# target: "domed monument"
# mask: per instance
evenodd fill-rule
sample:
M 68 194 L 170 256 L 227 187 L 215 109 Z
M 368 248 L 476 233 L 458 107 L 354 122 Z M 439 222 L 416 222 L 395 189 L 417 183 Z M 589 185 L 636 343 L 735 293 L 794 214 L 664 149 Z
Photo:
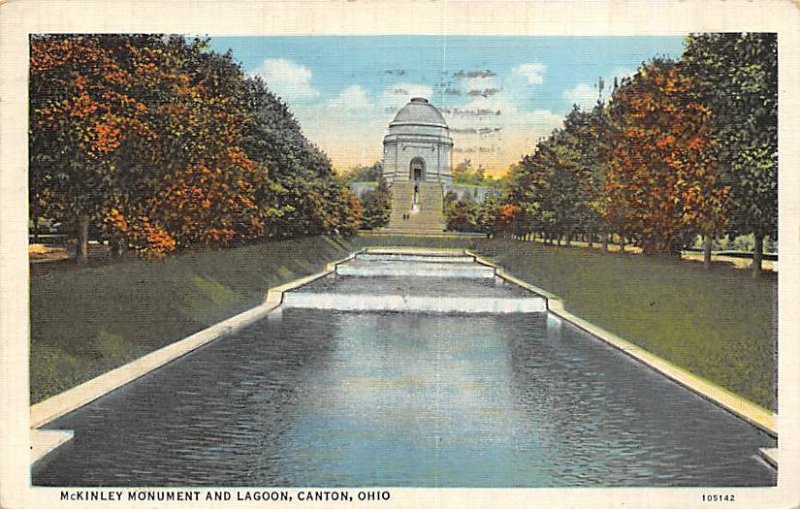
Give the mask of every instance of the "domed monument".
M 451 166 L 453 141 L 449 133 L 449 129 L 440 111 L 425 98 L 417 97 L 400 109 L 389 126 L 389 130 L 383 141 L 383 176 L 390 184 L 401 181 L 436 182 L 447 185 L 452 184 Z
M 439 110 L 426 99 L 417 97 L 413 99 L 398 111 L 394 119 L 389 125 L 388 133 L 383 139 L 383 177 L 392 189 L 392 209 L 389 224 L 383 231 L 387 233 L 410 234 L 440 234 L 444 230 L 443 203 L 443 190 L 453 184 L 451 170 L 453 141 L 449 133 L 449 128 Z

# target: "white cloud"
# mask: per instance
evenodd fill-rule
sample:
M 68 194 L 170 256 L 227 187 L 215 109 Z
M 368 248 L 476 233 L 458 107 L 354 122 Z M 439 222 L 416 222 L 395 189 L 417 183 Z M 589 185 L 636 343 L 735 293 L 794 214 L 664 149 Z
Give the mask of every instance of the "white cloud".
M 267 59 L 251 74 L 263 77 L 269 89 L 288 102 L 313 99 L 319 96 L 319 92 L 311 86 L 310 82 L 313 72 L 308 68 L 286 59 L 280 58 L 276 59 Z
M 464 79 L 464 86 L 467 91 L 472 90 L 478 90 L 492 88 L 498 88 L 499 86 L 495 76 L 480 76 L 476 77 Z
M 433 101 L 433 89 L 429 86 L 420 84 L 408 83 L 396 83 L 385 88 L 381 95 L 380 104 L 383 109 L 390 108 L 398 108 L 409 102 L 412 97 L 423 97 Z
M 372 112 L 374 105 L 363 88 L 358 85 L 352 85 L 345 89 L 336 97 L 330 100 L 326 103 L 326 107 L 332 109 L 342 112 L 354 113 L 361 112 Z
M 526 77 L 528 85 L 541 84 L 544 82 L 544 74 L 547 68 L 546 65 L 539 63 L 526 63 L 528 64 L 523 64 L 513 69 L 513 73 L 519 75 Z
M 598 98 L 598 91 L 596 87 L 585 83 L 580 83 L 573 88 L 567 89 L 563 92 L 563 98 L 569 100 L 572 104 L 576 104 L 585 110 L 591 109 L 596 103 Z

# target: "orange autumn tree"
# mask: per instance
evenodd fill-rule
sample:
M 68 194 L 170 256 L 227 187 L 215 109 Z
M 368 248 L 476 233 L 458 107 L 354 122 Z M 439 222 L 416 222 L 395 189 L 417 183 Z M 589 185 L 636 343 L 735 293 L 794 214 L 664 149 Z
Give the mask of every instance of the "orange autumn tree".
M 499 208 L 496 226 L 496 230 L 501 237 L 508 238 L 512 236 L 515 232 L 515 228 L 518 217 L 521 213 L 521 209 L 518 205 L 506 203 L 500 206 Z
M 264 226 L 251 193 L 266 177 L 266 170 L 250 160 L 240 147 L 244 128 L 248 120 L 241 104 L 244 75 L 230 57 L 206 52 L 204 40 L 187 41 L 181 36 L 135 35 L 115 36 L 47 35 L 31 38 L 30 178 L 31 200 L 41 214 L 78 225 L 79 260 L 85 260 L 89 226 L 116 244 L 129 246 L 146 255 L 158 255 L 194 246 L 221 246 L 259 237 Z
M 33 36 L 30 41 L 29 176 L 30 201 L 36 211 L 76 227 L 78 240 L 77 260 L 81 262 L 87 259 L 89 227 L 99 221 L 107 213 L 119 190 L 126 188 L 125 175 L 118 171 L 122 147 L 131 139 L 153 140 L 154 134 L 143 118 L 147 106 L 130 93 L 133 78 L 127 68 L 119 63 L 103 45 L 100 36 L 47 36 Z
M 691 80 L 683 71 L 683 64 L 663 59 L 656 59 L 642 66 L 633 78 L 625 79 L 614 92 L 609 106 L 610 130 L 608 134 L 609 164 L 604 187 L 606 199 L 604 211 L 606 221 L 621 220 L 645 254 L 661 253 L 675 255 L 697 233 L 709 234 L 721 231 L 729 189 L 720 183 L 715 159 L 712 155 L 708 109 L 699 101 Z
M 205 41 L 197 40 L 187 43 L 181 36 L 165 39 L 149 40 L 132 52 L 135 56 L 132 65 L 142 82 L 154 81 L 151 94 L 151 122 L 157 126 L 158 137 L 138 165 L 144 163 L 159 169 L 149 174 L 160 176 L 157 180 L 140 181 L 143 192 L 118 208 L 126 221 L 114 223 L 125 229 L 129 242 L 146 254 L 155 255 L 197 246 L 226 246 L 257 238 L 263 234 L 264 227 L 253 192 L 266 178 L 266 170 L 250 159 L 241 147 L 245 127 L 249 120 L 241 104 L 243 73 L 229 56 L 203 52 Z
M 86 260 L 88 235 L 108 241 L 112 254 L 130 246 L 143 256 L 157 256 L 198 247 L 227 247 L 267 237 L 354 233 L 360 221 L 359 204 L 336 179 L 328 157 L 306 139 L 287 106 L 260 81 L 247 78 L 230 53 L 223 55 L 208 51 L 206 39 L 152 34 L 84 35 L 39 35 L 31 38 L 30 123 L 30 213 L 79 226 L 79 260 Z

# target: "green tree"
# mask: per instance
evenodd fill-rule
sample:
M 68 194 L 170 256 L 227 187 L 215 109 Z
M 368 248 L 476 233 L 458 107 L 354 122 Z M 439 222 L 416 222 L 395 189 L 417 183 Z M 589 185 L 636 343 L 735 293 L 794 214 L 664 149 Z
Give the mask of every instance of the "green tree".
M 369 166 L 362 165 L 351 168 L 345 175 L 350 182 L 378 182 L 381 178 L 383 169 L 382 162 L 379 161 Z
M 470 159 L 464 159 L 453 168 L 453 183 L 457 185 L 464 185 L 486 187 L 491 187 L 497 184 L 496 180 L 492 176 L 488 174 L 485 168 L 481 164 L 476 168 L 472 168 L 472 163 Z
M 753 234 L 755 239 L 753 274 L 760 274 L 764 236 L 777 237 L 778 139 L 777 119 L 778 103 L 778 58 L 777 35 L 773 33 L 705 33 L 692 35 L 687 38 L 683 59 L 688 73 L 696 81 L 702 102 L 711 110 L 712 139 L 716 142 L 713 150 L 720 163 L 722 181 L 730 187 L 730 206 L 728 232 L 736 234 Z
M 155 135 L 141 115 L 148 107 L 130 91 L 137 89 L 135 70 L 121 64 L 104 44 L 109 39 L 102 36 L 43 35 L 30 37 L 29 182 L 31 210 L 35 215 L 44 215 L 71 225 L 76 229 L 78 244 L 76 260 L 80 263 L 87 262 L 89 229 L 92 224 L 98 224 L 119 198 L 121 190 L 130 189 L 133 178 L 117 168 L 124 160 L 123 145 L 135 139 L 148 141 Z M 132 47 L 128 44 L 117 44 L 116 53 L 129 60 Z
M 478 207 L 475 220 L 477 229 L 482 233 L 486 234 L 487 238 L 491 238 L 495 236 L 497 232 L 497 225 L 499 218 L 501 202 L 499 194 L 493 193 L 487 193 Z
M 474 231 L 476 226 L 475 219 L 477 209 L 477 205 L 469 193 L 465 193 L 463 197 L 454 201 L 449 199 L 445 207 L 445 217 L 448 230 L 467 232 Z
M 369 190 L 362 195 L 361 202 L 363 206 L 363 226 L 370 229 L 382 227 L 388 224 L 391 212 L 391 192 L 384 178 L 380 179 L 377 187 L 373 190 Z

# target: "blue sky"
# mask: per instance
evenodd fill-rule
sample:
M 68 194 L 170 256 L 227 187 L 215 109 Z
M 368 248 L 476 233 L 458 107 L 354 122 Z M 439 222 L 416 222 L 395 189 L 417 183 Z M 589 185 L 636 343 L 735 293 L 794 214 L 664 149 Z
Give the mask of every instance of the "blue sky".
M 656 56 L 680 57 L 683 46 L 683 37 L 546 37 L 424 36 L 384 36 L 212 37 L 211 48 L 222 53 L 230 49 L 249 75 L 262 75 L 269 87 L 288 103 L 308 137 L 328 153 L 337 169 L 375 162 L 381 157 L 383 135 L 396 110 L 415 96 L 424 96 L 442 110 L 454 136 L 454 162 L 468 158 L 498 174 L 531 150 L 538 139 L 557 127 L 574 102 L 588 108 L 598 99 L 597 81 L 602 77 L 608 90 L 614 77 L 632 74 L 642 62 Z

